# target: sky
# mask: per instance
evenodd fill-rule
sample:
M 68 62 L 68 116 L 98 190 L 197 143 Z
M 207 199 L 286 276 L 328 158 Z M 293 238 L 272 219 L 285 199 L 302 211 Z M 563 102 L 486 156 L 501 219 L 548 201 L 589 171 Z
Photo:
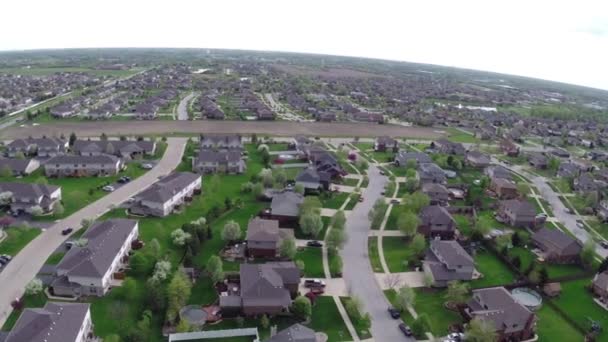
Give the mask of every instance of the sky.
M 3 15 L 0 21 L 0 50 L 97 47 L 176 47 L 248 49 L 315 53 L 377 58 L 460 67 L 534 77 L 600 88 L 608 90 L 608 1 L 512 0 L 508 1 L 476 0 L 467 1 L 403 0 L 222 0 L 206 1 L 174 0 L 170 1 L 142 0 L 4 0 L 1 7 Z

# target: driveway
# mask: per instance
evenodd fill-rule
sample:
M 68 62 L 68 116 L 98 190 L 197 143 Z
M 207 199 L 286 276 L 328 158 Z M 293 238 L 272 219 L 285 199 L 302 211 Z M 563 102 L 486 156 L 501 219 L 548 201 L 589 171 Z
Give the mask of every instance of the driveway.
M 10 303 L 23 294 L 26 284 L 34 278 L 47 259 L 69 236 L 61 236 L 61 231 L 68 227 L 79 228 L 83 219 L 94 219 L 108 211 L 114 206 L 126 200 L 147 187 L 157 181 L 159 177 L 167 174 L 174 170 L 181 161 L 187 139 L 183 138 L 169 138 L 167 149 L 163 157 L 154 168 L 138 178 L 53 225 L 28 244 L 24 249 L 20 251 L 0 274 L 0 326 L 2 326 L 12 310 Z
M 187 120 L 189 119 L 188 112 L 188 107 L 190 102 L 195 95 L 193 94 L 195 93 L 190 93 L 190 94 L 183 98 L 180 102 L 177 108 L 177 116 L 178 120 Z
M 368 213 L 377 199 L 382 198 L 381 193 L 387 181 L 385 176 L 380 175 L 378 167 L 371 165 L 368 173 L 369 185 L 363 194 L 364 201 L 357 204 L 351 214 L 347 216 L 346 228 L 348 233 L 348 240 L 341 253 L 344 262 L 343 277 L 350 292 L 361 300 L 363 305 L 363 311 L 370 313 L 372 320 L 372 334 L 375 341 L 403 341 L 405 338 L 398 328 L 399 320 L 393 320 L 389 315 L 386 309 L 390 306 L 385 296 L 372 269 L 368 256 L 368 239 L 370 228 L 370 222 L 368 218 Z

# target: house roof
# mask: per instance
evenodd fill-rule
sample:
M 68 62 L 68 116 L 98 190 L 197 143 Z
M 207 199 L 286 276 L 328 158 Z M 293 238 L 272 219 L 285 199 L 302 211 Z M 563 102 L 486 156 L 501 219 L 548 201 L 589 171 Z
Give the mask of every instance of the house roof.
M 469 151 L 466 156 L 467 159 L 481 164 L 489 164 L 491 161 L 489 156 L 485 154 L 475 150 L 471 151 Z
M 181 191 L 194 182 L 201 178 L 201 176 L 197 174 L 189 172 L 175 172 L 159 180 L 154 184 L 135 196 L 136 200 L 163 203 L 172 198 L 177 192 Z
M 508 179 L 503 178 L 499 178 L 493 177 L 491 180 L 493 184 L 497 187 L 505 189 L 505 188 L 512 189 L 517 189 L 517 186 L 513 182 Z
M 4 158 L 0 158 L 0 170 L 3 170 L 8 167 L 12 172 L 17 172 L 21 173 L 26 171 L 27 167 L 29 166 L 32 161 L 32 159 L 26 159 Z
M 300 194 L 293 191 L 283 191 L 274 195 L 271 202 L 271 211 L 273 215 L 286 216 L 297 217 L 299 214 L 299 208 L 302 203 L 304 199 L 304 196 Z
M 526 200 L 510 199 L 512 200 L 505 200 L 500 202 L 503 207 L 508 210 L 512 212 L 516 215 L 521 215 L 532 216 L 536 215 L 536 210 L 534 206 L 530 202 Z
M 225 163 L 235 163 L 241 161 L 241 155 L 240 151 L 236 150 L 220 150 L 220 151 L 208 149 L 201 149 L 198 155 L 197 162 L 202 162 Z
M 82 237 L 87 239 L 87 244 L 83 247 L 74 246 L 68 252 L 57 266 L 57 271 L 65 272 L 69 276 L 96 277 L 101 277 L 107 272 L 119 251 L 127 238 L 136 227 L 138 223 L 136 220 L 126 219 L 112 219 L 104 221 L 97 222 L 87 229 Z
M 451 193 L 450 192 L 444 185 L 435 183 L 424 183 L 422 186 L 422 192 L 427 193 L 437 193 L 449 195 Z
M 472 312 L 473 316 L 493 322 L 496 330 L 503 330 L 507 333 L 519 331 L 525 328 L 526 324 L 534 314 L 524 306 L 518 303 L 504 287 L 489 288 L 473 290 L 473 298 L 467 303 Z
M 206 135 L 201 138 L 200 144 L 204 146 L 225 147 L 242 147 L 241 135 Z
M 243 306 L 279 306 L 288 307 L 291 303 L 290 291 L 285 286 L 300 283 L 300 271 L 297 267 L 294 262 L 270 262 L 263 264 L 240 264 L 240 273 L 241 295 Z
M 426 225 L 433 226 L 440 225 L 445 226 L 449 230 L 450 223 L 455 223 L 455 220 L 445 207 L 434 205 L 424 207 L 419 215 L 421 220 L 422 225 Z
M 608 271 L 603 271 L 605 272 L 598 273 L 594 276 L 593 280 L 593 284 L 598 287 L 606 291 L 608 291 Z
M 142 140 L 141 141 L 133 140 L 76 140 L 72 146 L 72 150 L 77 153 L 90 152 L 102 152 L 106 150 L 108 145 L 112 145 L 115 153 L 122 152 L 134 153 L 139 152 L 152 153 L 155 148 L 155 142 Z
M 271 220 L 263 219 L 257 217 L 249 221 L 248 225 L 247 234 L 247 241 L 270 242 L 277 242 L 279 239 L 279 222 L 275 220 Z
M 425 153 L 419 152 L 412 152 L 400 151 L 396 157 L 398 159 L 403 163 L 405 163 L 409 160 L 412 159 L 414 160 L 418 163 L 432 163 L 432 158 L 431 160 L 430 156 Z
M 532 236 L 533 241 L 543 246 L 543 248 L 559 254 L 566 252 L 578 254 L 582 248 L 582 246 L 579 241 L 558 229 L 541 228 L 541 229 L 535 232 Z M 570 252 L 566 250 L 571 249 Z
M 14 327 L 7 337 L 6 342 L 58 342 L 75 341 L 86 316 L 89 311 L 89 304 L 85 303 L 69 303 L 47 302 L 43 308 L 29 308 L 25 309 L 17 321 Z
M 470 267 L 474 266 L 474 260 L 462 247 L 457 241 L 449 240 L 432 240 L 430 243 L 430 249 L 441 262 L 446 265 L 448 269 L 455 269 L 459 267 Z
M 58 155 L 52 158 L 47 161 L 46 165 L 59 164 L 114 164 L 118 163 L 120 159 L 114 155 L 104 154 L 89 156 L 73 155 Z
M 315 331 L 303 325 L 297 323 L 279 332 L 275 335 L 270 338 L 267 342 L 317 342 Z
M 66 144 L 65 140 L 54 138 L 26 138 L 24 139 L 16 139 L 7 145 L 7 149 L 20 148 L 26 148 L 32 145 L 36 145 L 39 149 L 48 150 L 60 150 L 64 148 Z
M 48 185 L 33 183 L 4 182 L 0 182 L 0 192 L 11 192 L 14 197 L 18 197 L 32 199 L 38 199 L 44 196 L 49 196 L 60 188 L 60 187 L 52 185 Z
M 506 168 L 505 167 L 500 165 L 495 165 L 497 166 L 490 166 L 486 167 L 485 172 L 489 177 L 494 178 L 502 178 L 510 180 L 512 179 L 512 175 L 510 171 Z

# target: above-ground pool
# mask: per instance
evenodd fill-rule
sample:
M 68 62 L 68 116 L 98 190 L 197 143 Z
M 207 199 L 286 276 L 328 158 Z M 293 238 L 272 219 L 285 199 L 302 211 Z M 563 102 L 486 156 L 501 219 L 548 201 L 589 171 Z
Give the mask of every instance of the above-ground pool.
M 542 299 L 541 295 L 537 292 L 531 289 L 523 287 L 519 287 L 521 288 L 516 288 L 511 291 L 512 296 L 517 302 L 531 310 L 535 310 L 539 308 L 542 304 Z
M 191 325 L 197 326 L 201 326 L 205 324 L 208 314 L 203 310 L 201 306 L 195 305 L 184 306 L 180 311 L 180 317 L 185 320 Z

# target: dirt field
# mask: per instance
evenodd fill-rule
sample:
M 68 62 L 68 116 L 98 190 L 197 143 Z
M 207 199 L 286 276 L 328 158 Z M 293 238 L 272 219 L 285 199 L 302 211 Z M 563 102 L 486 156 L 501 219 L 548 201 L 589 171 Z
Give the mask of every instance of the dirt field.
M 277 122 L 213 121 L 108 121 L 106 122 L 60 122 L 31 126 L 20 127 L 16 124 L 10 128 L 0 131 L 0 139 L 7 140 L 24 137 L 55 136 L 63 135 L 67 137 L 71 132 L 75 132 L 79 137 L 88 136 L 98 136 L 103 133 L 110 135 L 146 135 L 216 133 L 248 135 L 254 133 L 259 135 L 286 136 L 304 135 L 313 136 L 342 137 L 372 137 L 384 135 L 388 136 L 418 139 L 433 139 L 444 135 L 431 128 L 417 127 L 408 127 L 386 124 L 382 125 L 362 123 L 300 123 L 281 121 Z

